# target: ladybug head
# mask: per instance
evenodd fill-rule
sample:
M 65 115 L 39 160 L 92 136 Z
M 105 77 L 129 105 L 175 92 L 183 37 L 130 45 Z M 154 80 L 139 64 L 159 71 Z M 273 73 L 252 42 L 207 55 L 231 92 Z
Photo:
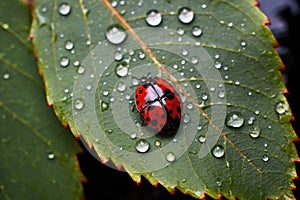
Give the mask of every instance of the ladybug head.
M 145 76 L 143 76 L 139 78 L 133 76 L 133 78 L 137 79 L 138 81 L 138 85 L 141 85 L 154 83 L 153 79 L 151 75 L 151 72 L 150 72 Z

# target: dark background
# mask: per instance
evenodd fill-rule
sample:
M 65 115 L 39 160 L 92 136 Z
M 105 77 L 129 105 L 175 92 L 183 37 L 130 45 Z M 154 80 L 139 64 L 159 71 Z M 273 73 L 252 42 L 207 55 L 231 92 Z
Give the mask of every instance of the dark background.
M 300 64 L 300 33 L 299 29 L 300 23 L 300 0 L 259 0 L 261 10 L 267 15 L 272 23 L 269 27 L 274 34 L 280 46 L 277 50 L 281 57 L 285 65 L 286 69 L 282 70 L 283 78 L 286 84 L 288 91 L 286 97 L 289 103 L 295 119 L 292 124 L 298 136 L 300 135 L 300 124 L 298 123 L 300 119 L 300 77 L 298 77 Z M 142 182 L 139 186 L 131 179 L 127 173 L 121 172 L 102 164 L 97 160 L 88 152 L 84 152 L 78 156 L 81 170 L 89 182 L 83 183 L 85 196 L 87 200 L 99 199 L 126 200 L 195 200 L 195 199 L 176 190 L 175 194 L 169 194 L 169 192 L 161 186 L 156 187 L 151 185 L 146 179 L 142 178 Z M 300 199 L 300 181 L 294 180 L 296 186 L 299 192 L 295 191 L 294 192 L 296 199 Z M 296 163 L 297 173 L 298 175 L 300 171 L 300 163 Z M 295 143 L 298 153 L 300 149 L 300 143 Z

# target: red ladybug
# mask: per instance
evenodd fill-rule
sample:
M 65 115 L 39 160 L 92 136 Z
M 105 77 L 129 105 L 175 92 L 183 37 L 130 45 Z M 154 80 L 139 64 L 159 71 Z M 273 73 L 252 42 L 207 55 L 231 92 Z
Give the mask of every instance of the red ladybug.
M 135 92 L 135 104 L 137 109 L 140 113 L 142 120 L 148 125 L 158 133 L 167 135 L 171 135 L 176 134 L 180 125 L 182 113 L 182 105 L 181 100 L 179 95 L 171 84 L 165 80 L 161 78 L 152 78 L 148 75 L 149 76 L 143 77 L 139 80 L 139 85 Z

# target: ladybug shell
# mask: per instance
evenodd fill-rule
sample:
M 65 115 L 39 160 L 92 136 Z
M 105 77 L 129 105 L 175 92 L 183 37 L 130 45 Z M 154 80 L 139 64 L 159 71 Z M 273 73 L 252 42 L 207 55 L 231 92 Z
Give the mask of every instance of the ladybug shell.
M 182 108 L 180 97 L 173 86 L 165 80 L 161 78 L 153 78 L 144 84 L 139 86 L 136 90 L 135 95 L 135 101 L 136 107 L 145 123 L 159 133 L 166 134 L 175 134 L 177 131 L 181 122 Z

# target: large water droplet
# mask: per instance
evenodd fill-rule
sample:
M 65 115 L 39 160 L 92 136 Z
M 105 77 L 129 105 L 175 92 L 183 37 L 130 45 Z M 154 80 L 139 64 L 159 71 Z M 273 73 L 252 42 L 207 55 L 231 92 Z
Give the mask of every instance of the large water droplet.
M 69 15 L 71 12 L 71 6 L 67 3 L 61 3 L 59 7 L 58 11 L 60 15 L 65 16 Z
M 214 146 L 212 150 L 212 155 L 213 153 L 214 157 L 219 158 L 223 157 L 225 153 L 224 148 L 224 147 L 220 145 L 215 145 L 217 146 Z
M 158 12 L 160 11 L 154 10 L 150 10 L 147 14 L 146 19 L 145 19 L 148 25 L 153 26 L 158 26 L 162 21 L 162 17 L 161 13 Z
M 226 125 L 229 127 L 239 128 L 240 127 L 244 124 L 244 118 L 242 114 L 238 112 L 233 112 L 229 113 L 226 117 Z
M 176 157 L 174 153 L 172 152 L 168 152 L 166 155 L 166 160 L 170 162 L 171 162 L 175 161 Z
M 106 37 L 110 43 L 111 42 L 113 44 L 119 44 L 123 42 L 126 38 L 127 37 L 127 33 L 124 30 L 120 25 L 113 25 L 109 27 L 106 32 Z
M 84 103 L 82 99 L 78 99 L 74 101 L 74 105 L 75 109 L 80 110 L 84 107 Z
M 145 140 L 143 139 L 139 139 L 141 140 L 137 141 L 135 147 L 138 152 L 143 153 L 147 152 L 150 148 L 150 144 Z
M 120 63 L 116 65 L 116 67 L 115 71 L 118 76 L 123 77 L 127 76 L 128 72 L 128 67 L 124 65 L 121 63 Z
M 275 109 L 278 114 L 283 114 L 288 110 L 288 106 L 284 103 L 283 102 L 279 102 L 278 104 L 277 102 Z
M 202 28 L 201 30 L 198 26 L 194 26 L 196 27 L 193 27 L 192 32 L 193 36 L 197 37 L 201 35 L 202 33 Z
M 178 17 L 179 21 L 186 24 L 192 22 L 194 18 L 194 13 L 190 8 L 184 7 L 180 9 L 178 13 Z
M 63 67 L 67 67 L 68 66 L 70 62 L 68 58 L 66 57 L 62 57 L 59 62 L 62 68 Z

